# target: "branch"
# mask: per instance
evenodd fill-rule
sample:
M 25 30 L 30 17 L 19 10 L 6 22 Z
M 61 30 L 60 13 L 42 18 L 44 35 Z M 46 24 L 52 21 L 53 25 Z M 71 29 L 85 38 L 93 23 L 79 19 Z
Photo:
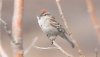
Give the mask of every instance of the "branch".
M 98 51 L 96 47 L 95 52 L 95 56 L 98 57 Z
M 2 47 L 1 42 L 0 44 L 0 53 L 1 57 L 8 57 L 8 55 L 7 55 Z
M 4 27 L 9 36 L 11 36 L 11 31 L 8 29 L 7 24 L 2 18 L 1 20 L 1 8 L 0 9 L 0 21 L 3 25 L 4 23 Z M 3 6 L 1 5 L 0 6 L 1 7 Z M 0 5 L 1 4 L 2 4 L 1 2 Z M 1 1 L 2 1 L 3 0 L 1 0 Z
M 0 28 L 1 26 L 1 14 L 2 4 L 2 0 L 0 0 Z M 1 43 L 1 27 L 0 29 L 0 45 Z
M 64 51 L 55 41 L 53 41 L 53 45 L 57 47 L 62 53 L 67 54 L 65 55 L 69 57 L 73 57 L 73 56 Z
M 54 41 L 53 40 L 53 45 L 56 47 L 42 47 L 34 46 L 35 48 L 43 50 L 47 50 L 54 49 L 58 49 L 59 50 L 67 56 L 69 57 L 73 57 L 73 56 L 66 52 Z M 52 38 L 51 37 L 51 39 L 52 39 Z
M 88 8 L 90 15 L 91 19 L 95 29 L 98 36 L 99 42 L 100 40 L 100 27 L 96 19 L 94 12 L 94 10 L 91 0 L 86 0 Z
M 38 39 L 36 36 L 34 39 L 27 49 L 25 50 L 24 54 L 25 56 L 34 45 Z
M 12 24 L 12 33 L 13 41 L 15 41 L 10 43 L 12 43 L 13 53 L 13 57 L 23 57 L 23 49 L 22 44 L 23 46 L 22 41 L 22 37 L 21 30 L 22 16 L 23 2 L 23 0 L 14 0 L 14 12 Z
M 2 46 L 1 41 L 1 27 L 0 30 L 0 53 L 1 57 L 8 57 L 8 56 L 5 52 Z M 1 14 L 2 4 L 2 0 L 0 0 L 0 27 L 1 25 L 1 20 L 2 22 L 1 18 Z
M 0 22 L 3 24 L 6 31 L 9 36 L 11 37 L 11 32 L 7 26 L 7 23 L 2 19 L 1 18 L 1 8 L 0 9 Z M 0 3 L 0 5 L 1 4 L 3 3 Z M 0 6 L 1 7 L 3 5 Z M 3 0 L 1 0 L 1 1 L 2 1 Z
M 75 40 L 72 34 L 72 32 L 71 32 L 69 27 L 68 26 L 65 18 L 60 5 L 60 0 L 56 0 L 57 5 L 62 19 L 66 27 L 66 30 L 68 30 L 68 32 L 71 38 L 77 49 L 81 57 L 85 57 L 85 56 L 80 48 L 78 44 Z
M 7 23 L 3 20 L 0 18 L 0 22 L 5 25 L 4 26 L 4 27 L 8 35 L 11 37 L 11 32 L 7 26 Z
M 55 47 L 42 47 L 34 46 L 35 48 L 43 50 L 48 50 L 55 49 L 59 49 Z

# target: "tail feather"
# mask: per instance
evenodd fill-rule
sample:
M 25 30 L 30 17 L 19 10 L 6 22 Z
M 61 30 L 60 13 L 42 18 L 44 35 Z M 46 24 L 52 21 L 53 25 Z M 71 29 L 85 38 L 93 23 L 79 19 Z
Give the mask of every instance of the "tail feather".
M 66 38 L 64 39 L 68 41 L 68 42 L 72 47 L 73 49 L 75 46 L 75 45 L 71 39 L 70 39 L 69 35 L 61 34 L 59 35 L 63 38 Z
M 65 38 L 71 45 L 73 49 L 75 46 L 71 39 L 67 37 Z

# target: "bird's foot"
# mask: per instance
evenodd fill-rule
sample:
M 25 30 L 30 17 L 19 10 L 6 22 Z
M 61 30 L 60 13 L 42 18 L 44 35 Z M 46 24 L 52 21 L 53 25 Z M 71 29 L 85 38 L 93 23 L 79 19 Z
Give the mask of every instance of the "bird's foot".
M 50 38 L 51 42 L 51 45 L 53 45 L 53 40 L 54 42 L 56 38 Z
M 52 42 L 56 40 L 54 39 L 51 40 L 51 44 L 52 46 L 54 42 Z
M 52 40 L 51 45 L 53 45 L 53 41 Z

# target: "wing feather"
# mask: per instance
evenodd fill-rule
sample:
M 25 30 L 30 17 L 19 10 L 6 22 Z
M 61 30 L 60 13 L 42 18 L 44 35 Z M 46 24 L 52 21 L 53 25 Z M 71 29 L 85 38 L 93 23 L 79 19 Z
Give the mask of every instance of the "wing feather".
M 67 33 L 63 26 L 61 24 L 60 26 L 60 22 L 59 24 L 55 19 L 51 19 L 50 21 L 50 25 L 51 25 L 56 28 L 58 29 L 58 31 L 62 32 Z

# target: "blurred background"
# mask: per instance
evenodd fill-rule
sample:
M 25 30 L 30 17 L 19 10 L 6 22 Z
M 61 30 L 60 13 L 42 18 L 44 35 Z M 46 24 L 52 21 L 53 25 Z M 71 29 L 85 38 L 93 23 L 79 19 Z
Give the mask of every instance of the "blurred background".
M 98 48 L 99 57 L 100 57 L 100 46 L 98 40 L 98 38 L 95 32 L 95 30 L 93 26 L 92 22 L 90 18 L 90 14 L 89 16 L 87 5 L 85 0 L 61 0 L 61 5 L 64 15 L 71 30 L 75 38 L 75 39 L 78 43 L 83 52 L 86 56 L 87 57 L 95 57 L 95 48 Z M 36 43 L 35 45 L 37 46 L 44 47 L 52 47 L 51 43 L 49 39 L 47 37 L 42 31 L 39 26 L 38 23 L 36 16 L 39 15 L 41 10 L 43 9 L 47 9 L 58 21 L 59 22 L 63 25 L 62 20 L 59 13 L 58 8 L 56 4 L 56 1 L 54 0 L 24 0 L 24 9 L 22 25 L 22 29 L 23 43 L 24 50 L 30 45 L 33 39 L 37 36 L 39 38 Z M 65 57 L 67 56 L 60 51 L 55 49 L 51 50 L 40 50 L 33 47 L 25 56 L 26 57 Z M 2 19 L 6 21 L 8 23 L 8 27 L 10 28 L 11 31 L 12 20 L 13 12 L 13 5 L 14 7 L 13 2 L 15 1 L 11 0 L 3 0 L 2 13 Z M 6 52 L 9 56 L 10 57 L 12 57 L 12 48 L 10 43 L 10 39 L 2 25 L 0 28 L 2 29 L 1 34 L 2 32 L 2 43 L 4 48 Z M 78 52 L 76 48 L 73 49 L 65 40 L 58 36 L 56 40 L 56 41 L 58 44 L 59 45 L 66 51 L 71 54 L 75 57 L 79 57 L 79 56 Z M 95 13 L 95 15 L 100 26 L 100 0 L 92 0 L 92 3 L 94 7 Z

